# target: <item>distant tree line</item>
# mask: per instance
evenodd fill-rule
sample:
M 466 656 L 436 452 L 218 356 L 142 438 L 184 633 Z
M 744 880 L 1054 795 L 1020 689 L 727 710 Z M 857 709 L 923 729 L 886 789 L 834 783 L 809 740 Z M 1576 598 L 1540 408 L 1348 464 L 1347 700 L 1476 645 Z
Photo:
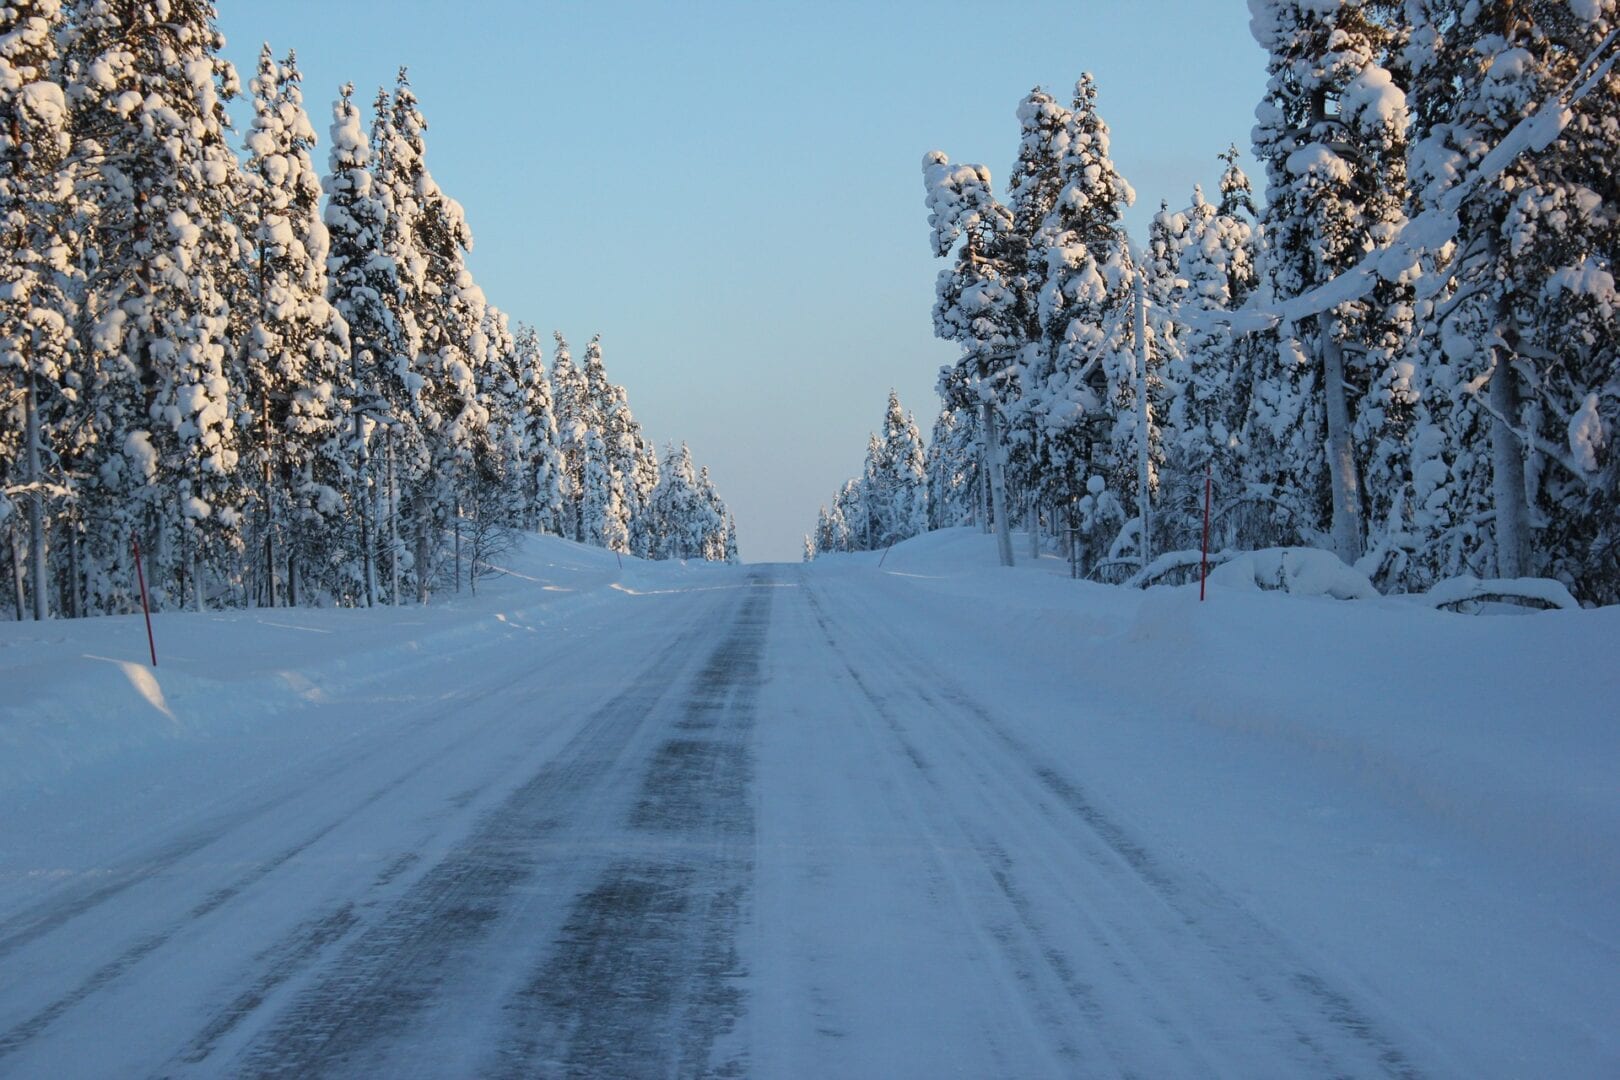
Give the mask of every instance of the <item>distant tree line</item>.
M 890 391 L 881 435 L 870 435 L 862 476 L 848 480 L 829 505 L 821 507 L 814 533 L 805 537 L 805 561 L 813 560 L 819 553 L 879 550 L 925 531 L 928 527 L 928 481 L 923 440 L 913 416 L 903 411 L 896 392 Z
M 549 373 L 537 334 L 489 304 L 465 265 L 473 239 L 460 205 L 438 188 L 426 164 L 425 120 L 403 69 L 392 92 L 379 90 L 367 130 L 347 85 L 336 99 L 324 173 L 315 166 L 316 135 L 304 108 L 296 58 L 275 59 L 266 45 L 248 89 L 254 116 L 238 147 L 225 107 L 241 90 L 207 0 L 10 0 L 0 17 L 0 544 L 16 617 L 126 612 L 137 599 L 132 547 L 138 538 L 157 607 L 425 602 L 434 590 L 472 581 L 493 530 L 532 529 L 651 558 L 736 559 L 735 531 L 725 506 L 683 446 L 658 456 L 631 414 L 624 388 L 609 384 L 596 339 L 577 367 L 560 337 Z

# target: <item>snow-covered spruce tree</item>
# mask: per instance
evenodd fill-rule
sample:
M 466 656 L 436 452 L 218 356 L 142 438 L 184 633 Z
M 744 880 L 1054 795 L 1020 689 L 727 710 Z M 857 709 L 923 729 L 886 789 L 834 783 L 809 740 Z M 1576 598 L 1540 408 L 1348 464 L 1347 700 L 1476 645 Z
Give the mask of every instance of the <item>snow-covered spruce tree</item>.
M 935 336 L 958 343 L 962 358 L 941 373 L 939 392 L 953 405 L 970 405 L 980 411 L 982 450 L 990 481 L 992 509 L 1002 565 L 1013 565 L 1000 414 L 1008 402 L 1017 399 L 1017 363 L 1023 349 L 1029 299 L 1020 288 L 1027 263 L 1027 239 L 1016 231 L 1012 213 L 993 197 L 990 171 L 982 165 L 951 165 L 948 156 L 935 150 L 924 157 L 923 168 L 932 249 L 937 257 L 955 256 L 953 265 L 938 275 L 933 313 Z
M 704 538 L 717 527 L 712 509 L 702 497 L 689 448 L 683 443 L 678 451 L 671 447 L 666 447 L 658 486 L 653 495 L 653 516 L 656 526 L 651 555 L 656 559 L 702 558 Z
M 424 379 L 419 401 L 428 461 L 413 494 L 412 519 L 418 602 L 426 602 L 435 578 L 432 567 L 451 565 L 444 550 L 458 533 L 466 495 L 481 471 L 492 468 L 493 450 L 489 441 L 487 413 L 479 399 L 477 370 L 487 351 L 482 322 L 487 302 L 465 266 L 465 256 L 474 243 L 461 206 L 439 189 L 425 163 L 425 121 L 403 68 L 388 108 L 415 211 L 409 220 L 412 250 L 420 258 L 420 274 L 401 278 L 420 338 L 417 366 Z
M 208 586 L 200 572 L 212 566 L 215 580 L 234 569 L 244 495 L 237 474 L 237 441 L 226 371 L 229 302 L 221 283 L 240 262 L 241 240 L 234 217 L 241 200 L 241 169 L 227 138 L 230 126 L 224 103 L 238 91 L 235 71 L 222 57 L 213 4 L 203 0 L 79 0 L 71 6 L 71 31 L 64 36 L 64 79 L 86 166 L 81 192 L 93 206 L 95 260 L 89 279 L 95 372 L 85 389 L 97 453 L 84 492 L 96 596 L 105 605 L 126 598 L 135 578 L 126 555 L 131 532 L 139 531 L 152 565 L 147 579 L 159 605 L 202 605 Z
M 81 373 L 73 365 L 73 329 L 77 313 L 78 242 L 67 101 L 58 77 L 55 37 L 63 27 L 63 10 L 58 0 L 16 0 L 0 8 L 0 171 L 0 379 L 0 520 L 0 535 L 7 536 L 6 553 L 13 560 L 13 585 L 26 578 L 32 616 L 39 621 L 50 617 L 52 586 L 47 566 L 49 517 L 59 517 L 58 538 L 76 544 L 76 515 L 67 511 L 75 499 L 62 460 L 67 431 L 82 410 Z M 56 608 L 77 613 L 77 573 L 69 566 Z M 19 564 L 25 535 L 27 575 Z M 18 618 L 24 608 L 18 595 Z
M 583 495 L 585 488 L 586 450 L 592 423 L 585 377 L 573 360 L 567 343 L 560 332 L 553 332 L 556 345 L 551 372 L 551 388 L 558 432 L 559 485 L 562 501 L 563 536 L 578 541 L 583 540 Z
M 837 534 L 832 514 L 825 505 L 819 507 L 815 532 L 810 539 L 814 554 L 820 554 L 839 550 Z
M 731 522 L 724 503 L 715 488 L 707 466 L 702 466 L 699 473 L 698 488 L 700 500 L 709 513 L 705 518 L 706 526 L 700 539 L 700 552 L 706 561 L 729 562 L 735 551 L 735 544 L 730 532 Z
M 1043 291 L 1051 270 L 1046 257 L 1052 236 L 1046 231 L 1066 181 L 1061 167 L 1072 137 L 1072 115 L 1049 94 L 1037 86 L 1019 104 L 1020 141 L 1018 156 L 1009 179 L 1007 206 L 1012 215 L 1014 232 L 1025 240 L 1025 258 L 1013 287 L 1023 299 L 1018 306 L 1025 318 L 1018 357 L 1018 377 L 1010 386 L 1020 397 L 1008 402 L 1007 463 L 1010 502 L 1027 509 L 1034 501 L 1046 499 L 1053 484 L 1050 452 L 1045 435 L 1045 402 L 1028 392 L 1051 368 L 1051 344 L 1044 333 L 1036 299 Z
M 329 237 L 320 213 L 321 182 L 310 155 L 316 139 L 305 109 L 294 55 L 278 65 L 266 44 L 251 84 L 254 117 L 246 139 L 248 192 L 240 217 L 250 245 L 245 278 L 251 291 L 239 384 L 240 465 L 258 488 L 251 533 L 259 538 L 253 549 L 262 554 L 259 600 L 269 606 L 297 604 L 311 586 L 322 596 L 351 602 L 358 596 L 357 575 L 344 569 L 351 462 L 344 450 L 339 386 L 349 380 L 347 327 L 327 296 Z
M 913 417 L 903 411 L 896 393 L 891 389 L 886 408 L 879 455 L 877 460 L 882 496 L 874 545 L 883 547 L 920 534 L 927 530 L 927 464 L 921 435 Z
M 1238 165 L 1235 145 L 1220 157 L 1226 164 L 1220 183 L 1220 202 L 1211 205 L 1198 189 L 1188 213 L 1187 237 L 1179 270 L 1185 284 L 1178 309 L 1183 335 L 1179 357 L 1166 366 L 1166 380 L 1174 388 L 1167 406 L 1167 425 L 1173 433 L 1167 453 L 1176 459 L 1175 469 L 1192 472 L 1196 481 L 1208 466 L 1223 505 L 1236 515 L 1222 527 L 1241 531 L 1243 519 L 1241 476 L 1245 447 L 1241 437 L 1253 380 L 1253 362 L 1258 350 L 1268 347 L 1264 336 L 1235 334 L 1212 317 L 1244 306 L 1257 286 L 1256 214 L 1250 183 Z M 1251 538 L 1231 535 L 1232 542 L 1243 543 Z
M 608 462 L 606 448 L 599 430 L 586 428 L 583 457 L 584 469 L 580 500 L 581 526 L 580 542 L 593 546 L 608 547 L 615 511 L 612 477 Z
M 640 511 L 637 482 L 637 469 L 644 447 L 640 426 L 630 411 L 625 387 L 614 385 L 603 420 L 603 444 L 610 485 L 609 511 L 604 536 L 604 545 L 616 551 L 631 553 L 630 539 L 633 521 Z
M 1587 602 L 1620 600 L 1620 482 L 1612 435 L 1620 418 L 1620 374 L 1614 259 L 1620 244 L 1620 196 L 1612 157 L 1620 118 L 1620 80 L 1612 69 L 1571 111 L 1560 137 L 1515 158 L 1502 173 L 1472 193 L 1459 207 L 1459 234 L 1440 289 L 1426 288 L 1419 312 L 1426 324 L 1425 404 L 1434 424 L 1414 453 L 1418 531 L 1425 543 L 1421 561 L 1429 574 L 1556 574 Z M 1567 87 L 1617 22 L 1613 3 L 1473 5 L 1447 0 L 1408 0 L 1405 13 L 1412 28 L 1405 58 L 1412 73 L 1416 128 L 1411 179 L 1419 208 L 1435 206 L 1523 119 Z
M 633 512 L 630 524 L 630 551 L 639 557 L 648 558 L 654 545 L 655 519 L 653 499 L 660 477 L 660 467 L 654 444 L 641 432 L 637 432 L 638 446 L 630 481 L 630 490 L 633 494 Z
M 417 523 L 430 499 L 426 491 L 431 473 L 431 441 L 435 436 L 428 423 L 428 404 L 423 395 L 430 375 L 423 356 L 423 331 L 418 317 L 425 304 L 427 256 L 420 247 L 418 221 L 422 211 L 422 172 L 420 131 L 414 136 L 400 126 L 389 91 L 380 88 L 375 99 L 371 141 L 375 157 L 372 169 L 374 189 L 383 209 L 382 258 L 391 268 L 397 291 L 384 295 L 399 333 L 400 354 L 388 381 L 390 412 L 382 434 L 387 536 L 386 553 L 391 593 L 396 587 L 419 598 L 426 594 L 432 569 L 419 541 L 433 529 Z
M 982 523 L 984 516 L 980 491 L 982 483 L 978 452 L 979 440 L 975 429 L 976 419 L 974 412 L 942 404 L 926 449 L 926 463 L 928 486 L 927 526 L 930 530 Z
M 549 379 L 546 372 L 543 351 L 537 331 L 531 326 L 520 323 L 514 338 L 515 376 L 518 387 L 518 420 L 523 466 L 521 483 L 525 504 L 522 527 L 535 531 L 560 535 L 562 507 L 557 449 L 557 429 Z
M 1313 0 L 1250 0 L 1251 30 L 1270 58 L 1268 90 L 1257 111 L 1254 146 L 1268 173 L 1265 264 L 1271 290 L 1282 300 L 1329 280 L 1393 237 L 1404 220 L 1406 125 L 1406 99 L 1384 62 L 1392 34 L 1365 0 L 1324 5 Z M 1249 430 L 1260 453 L 1259 481 L 1272 484 L 1285 515 L 1277 524 L 1282 538 L 1325 542 L 1349 564 L 1359 560 L 1369 537 L 1364 479 L 1370 444 L 1399 434 L 1412 398 L 1399 359 L 1404 289 L 1385 282 L 1371 298 L 1339 306 L 1306 323 L 1282 328 L 1277 354 L 1269 359 L 1251 410 Z
M 871 494 L 860 478 L 850 478 L 835 497 L 832 515 L 837 532 L 834 549 L 843 552 L 869 550 L 870 518 L 869 502 Z
M 389 254 L 392 232 L 387 191 L 373 180 L 371 145 L 352 99 L 353 87 L 345 84 L 334 107 L 324 218 L 329 233 L 328 298 L 348 330 L 342 408 L 348 419 L 344 437 L 351 483 L 347 528 L 351 550 L 359 553 L 361 581 L 368 603 L 377 603 L 380 581 L 395 582 L 400 563 L 395 498 L 402 461 L 414 461 L 423 456 L 415 407 L 421 379 L 411 371 L 412 344 L 406 330 L 397 263 Z
M 529 403 L 528 390 L 522 385 L 516 341 L 507 314 L 491 304 L 484 308 L 482 327 L 485 355 L 476 370 L 479 396 L 487 412 L 491 460 L 479 475 L 490 489 L 477 491 L 475 516 L 499 529 L 524 529 L 531 509 L 530 494 L 526 475 L 529 456 L 526 415 Z
M 623 552 L 629 551 L 630 522 L 635 512 L 634 470 L 640 445 L 640 429 L 630 411 L 625 390 L 608 381 L 599 335 L 595 335 L 588 344 L 582 369 L 589 422 L 600 443 L 602 459 L 598 471 L 588 477 L 584 497 L 591 507 L 592 530 L 585 541 Z
M 1062 188 L 1039 233 L 1039 257 L 1047 268 L 1037 312 L 1043 335 L 1043 368 L 1030 374 L 1026 392 L 1043 421 L 1049 483 L 1043 495 L 1065 507 L 1065 528 L 1074 529 L 1073 508 L 1083 495 L 1093 460 L 1107 456 L 1110 441 L 1121 479 L 1134 475 L 1134 455 L 1128 453 L 1136 431 L 1134 335 L 1130 323 L 1132 269 L 1121 219 L 1136 195 L 1111 161 L 1109 129 L 1097 110 L 1095 82 L 1088 73 L 1078 81 L 1068 118 L 1069 135 L 1060 166 Z

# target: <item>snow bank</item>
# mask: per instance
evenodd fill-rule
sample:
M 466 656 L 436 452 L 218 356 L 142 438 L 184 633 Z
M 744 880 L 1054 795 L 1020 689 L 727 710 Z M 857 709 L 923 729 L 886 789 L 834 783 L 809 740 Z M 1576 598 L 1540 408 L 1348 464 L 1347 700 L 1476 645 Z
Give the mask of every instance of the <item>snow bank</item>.
M 1304 596 L 1327 596 L 1339 599 L 1371 599 L 1381 595 L 1365 576 L 1345 564 L 1334 553 L 1308 548 L 1273 548 L 1237 555 L 1212 571 L 1208 580 L 1211 585 L 1248 591 L 1273 590 Z
M 443 665 L 452 680 L 457 661 L 502 640 L 544 633 L 547 626 L 581 615 L 591 607 L 715 571 L 704 564 L 655 565 L 550 537 L 527 538 L 494 576 L 481 579 L 477 597 L 465 592 L 437 598 L 426 608 L 355 610 L 271 609 L 209 613 L 169 612 L 152 617 L 160 666 L 151 669 L 140 615 L 69 621 L 0 623 L 0 797 L 50 788 L 69 776 L 184 752 L 185 745 L 245 736 L 300 722 L 310 708 L 431 663 Z
M 1213 735 L 1243 743 L 1245 757 L 1230 762 L 1259 793 L 1287 787 L 1306 763 L 1381 805 L 1422 817 L 1515 858 L 1555 863 L 1620 887 L 1620 729 L 1613 704 L 1620 699 L 1620 666 L 1612 662 L 1613 641 L 1620 640 L 1620 609 L 1535 611 L 1515 619 L 1477 619 L 1395 598 L 1350 605 L 1299 602 L 1300 595 L 1373 598 L 1377 591 L 1329 553 L 1277 549 L 1239 557 L 1212 571 L 1208 602 L 1199 603 L 1197 584 L 1134 590 L 1068 580 L 1064 561 L 1052 557 L 1006 570 L 996 566 L 993 537 L 955 528 L 895 546 L 879 571 L 876 554 L 827 558 L 829 572 L 872 575 L 872 588 L 903 596 L 920 651 L 963 656 L 963 672 L 995 698 L 1028 691 L 1030 715 L 1058 724 L 1061 742 L 1076 736 L 1061 725 L 1080 722 L 1090 734 L 1127 732 L 1144 767 L 1165 768 L 1186 750 L 1195 764 L 1208 761 L 1206 751 L 1188 749 Z M 1084 700 L 1054 701 L 1032 688 L 1007 686 L 998 671 L 1059 671 L 1083 685 Z M 1171 816 L 1205 779 L 1187 775 L 1164 789 L 1164 808 Z M 1549 582 L 1515 582 L 1510 585 L 1564 607 Z M 1099 711 L 1131 717 L 1129 728 L 1095 725 L 1078 718 Z M 1096 746 L 1067 750 L 1083 758 Z
M 1482 580 L 1469 575 L 1439 581 L 1425 593 L 1413 599 L 1433 608 L 1456 608 L 1465 603 L 1507 600 L 1528 601 L 1543 607 L 1577 611 L 1581 607 L 1563 584 L 1553 580 L 1536 578 L 1498 579 Z

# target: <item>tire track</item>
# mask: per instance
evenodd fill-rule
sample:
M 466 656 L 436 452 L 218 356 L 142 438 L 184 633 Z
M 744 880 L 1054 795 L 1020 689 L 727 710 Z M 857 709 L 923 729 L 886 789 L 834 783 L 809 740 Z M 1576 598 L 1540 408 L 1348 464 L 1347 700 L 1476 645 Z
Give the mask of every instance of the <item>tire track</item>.
M 1354 999 L 1305 965 L 1266 925 L 1204 877 L 1171 873 L 1073 781 L 1057 772 L 981 704 L 898 640 L 876 616 L 842 623 L 858 627 L 874 647 L 862 655 L 893 657 L 892 670 L 910 697 L 927 704 L 956 730 L 964 763 L 977 775 L 982 792 L 1042 790 L 1054 798 L 1067 820 L 1056 817 L 1048 800 L 1026 797 L 1026 805 L 1038 811 L 1059 836 L 1074 836 L 1073 825 L 1078 823 L 1104 853 L 1177 916 L 1177 923 L 1225 966 L 1267 1012 L 1281 1021 L 1308 1059 L 1296 1066 L 1338 1074 L 1371 1068 L 1384 1075 L 1414 1080 L 1424 1074 Z M 1010 859 L 978 820 L 959 811 L 961 792 L 944 800 L 963 835 L 969 837 L 993 880 L 1027 932 L 1039 943 L 1052 939 L 1012 877 Z M 849 676 L 887 724 L 901 751 L 916 765 L 922 781 L 938 790 L 939 782 L 890 705 L 845 659 Z M 1042 949 L 1056 979 L 1065 988 L 1082 1016 L 1096 1018 L 1097 1004 L 1062 951 L 1049 944 Z M 845 657 L 822 605 L 811 590 L 806 593 L 831 648 Z M 1078 904 L 1077 923 L 1093 925 L 1093 941 L 1108 948 L 1110 931 Z M 1168 1027 L 1164 1035 L 1186 1052 L 1197 1054 L 1183 1032 Z M 1348 1061 L 1331 1047 L 1360 1048 Z M 968 745 L 988 738 L 987 752 L 973 752 Z
M 673 724 L 674 732 L 655 750 L 641 781 L 628 823 L 651 853 L 612 864 L 596 885 L 576 900 L 548 956 L 507 1004 L 508 1033 L 486 1074 L 498 1076 L 743 1076 L 747 1071 L 746 1050 L 739 1048 L 713 1061 L 719 1042 L 735 1029 L 746 1007 L 736 935 L 751 902 L 753 870 L 752 741 L 762 656 L 770 622 L 774 584 L 765 573 L 757 573 L 726 637 L 710 656 Z
M 412 885 L 379 922 L 361 931 L 254 1041 L 231 1067 L 233 1075 L 264 1077 L 353 1074 L 405 1033 L 455 972 L 462 970 L 520 893 L 546 866 L 548 843 L 585 829 L 582 819 L 599 799 L 616 797 L 610 786 L 626 752 L 693 660 L 703 639 L 690 632 L 680 633 L 618 694 L 594 711 L 574 738 L 553 758 L 480 818 L 470 834 Z

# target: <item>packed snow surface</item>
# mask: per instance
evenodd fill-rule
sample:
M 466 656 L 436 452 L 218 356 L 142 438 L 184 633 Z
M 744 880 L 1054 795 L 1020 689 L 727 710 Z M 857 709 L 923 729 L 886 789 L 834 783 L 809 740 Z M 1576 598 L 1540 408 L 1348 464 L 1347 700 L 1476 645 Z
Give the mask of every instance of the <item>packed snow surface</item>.
M 1244 587 L 1120 589 L 1066 581 L 1059 560 L 999 570 L 991 537 L 954 529 L 874 553 L 779 566 L 646 564 L 554 540 L 531 540 L 477 596 L 397 612 L 281 610 L 155 617 L 160 667 L 150 668 L 140 617 L 0 626 L 0 1074 L 10 1077 L 704 1075 L 883 1077 L 1620 1076 L 1620 664 L 1620 609 L 1465 616 L 1394 598 L 1339 599 L 1317 566 L 1294 594 L 1255 588 L 1282 555 L 1225 570 Z

